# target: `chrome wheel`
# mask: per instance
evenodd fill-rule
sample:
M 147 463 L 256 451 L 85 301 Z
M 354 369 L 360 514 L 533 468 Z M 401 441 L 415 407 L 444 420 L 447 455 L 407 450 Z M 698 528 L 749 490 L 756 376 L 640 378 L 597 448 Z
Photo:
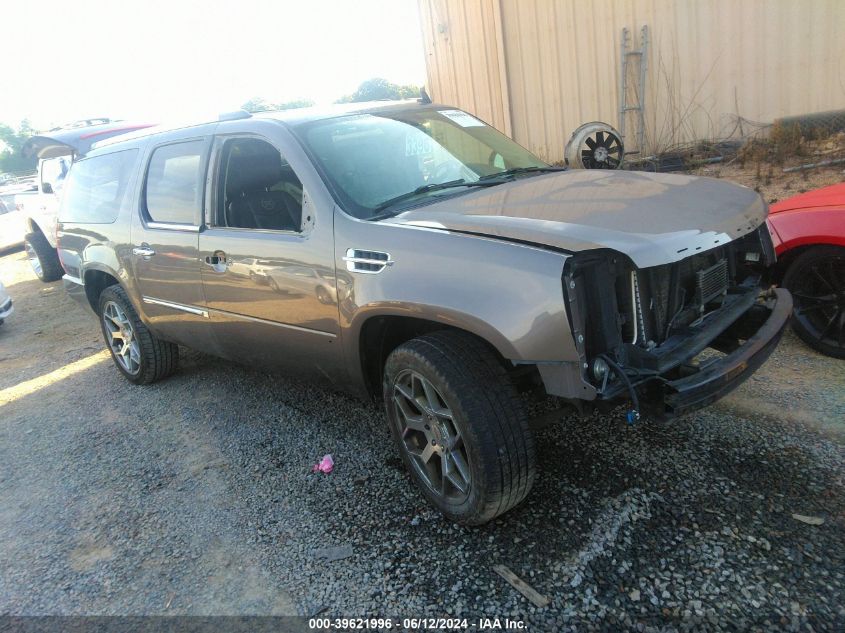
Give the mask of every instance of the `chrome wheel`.
M 28 240 L 25 243 L 25 249 L 27 257 L 34 273 L 40 278 L 41 278 L 43 274 L 41 261 L 33 247 Z
M 136 375 L 140 370 L 140 349 L 133 326 L 125 311 L 116 303 L 108 300 L 103 307 L 102 318 L 108 344 L 116 360 L 128 374 Z
M 413 467 L 431 491 L 451 503 L 461 503 L 470 495 L 471 475 L 469 463 L 460 428 L 456 424 L 452 411 L 442 396 L 431 382 L 415 371 L 407 369 L 399 374 L 394 382 L 393 399 L 396 414 L 395 421 L 403 450 L 410 456 Z

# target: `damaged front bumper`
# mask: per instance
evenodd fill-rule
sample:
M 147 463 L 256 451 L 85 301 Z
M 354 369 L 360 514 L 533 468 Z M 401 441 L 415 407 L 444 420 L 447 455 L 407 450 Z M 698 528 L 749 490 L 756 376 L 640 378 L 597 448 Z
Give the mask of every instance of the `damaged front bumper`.
M 696 372 L 678 379 L 666 381 L 663 385 L 663 396 L 664 414 L 670 416 L 679 416 L 706 406 L 720 399 L 738 386 L 767 360 L 777 345 L 789 320 L 792 310 L 792 297 L 786 289 L 773 289 L 762 296 L 761 301 L 754 305 L 710 344 L 718 350 L 722 346 L 727 355 L 700 366 Z M 734 347 L 730 341 L 745 340 L 742 344 Z
M 716 311 L 694 327 L 685 328 L 669 338 L 662 345 L 649 349 L 626 343 L 617 358 L 617 371 L 610 371 L 598 382 L 588 382 L 579 367 L 572 364 L 538 366 L 547 394 L 564 397 L 580 406 L 613 407 L 627 400 L 638 400 L 643 412 L 658 418 L 676 417 L 712 404 L 737 387 L 768 359 L 780 340 L 792 312 L 792 298 L 788 291 L 781 289 L 760 290 L 759 286 L 750 284 L 732 288 L 725 300 L 723 309 Z

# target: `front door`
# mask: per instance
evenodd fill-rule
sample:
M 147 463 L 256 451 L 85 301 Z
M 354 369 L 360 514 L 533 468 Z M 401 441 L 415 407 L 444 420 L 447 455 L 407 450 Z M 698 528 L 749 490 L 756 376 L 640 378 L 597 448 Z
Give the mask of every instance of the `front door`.
M 209 225 L 198 236 L 205 296 L 211 324 L 218 342 L 226 356 L 249 364 L 286 369 L 292 374 L 305 377 L 322 376 L 334 380 L 339 379 L 340 357 L 337 286 L 333 254 L 332 208 L 315 209 L 297 175 L 279 150 L 266 139 L 253 136 L 219 137 L 215 142 L 214 204 Z
M 131 259 L 135 282 L 146 319 L 157 335 L 165 339 L 209 352 L 217 351 L 210 329 L 201 280 L 201 263 L 198 252 L 199 229 L 205 191 L 206 174 L 211 135 L 168 142 L 154 147 L 148 157 L 144 185 L 141 189 L 138 211 L 133 217 L 131 229 Z

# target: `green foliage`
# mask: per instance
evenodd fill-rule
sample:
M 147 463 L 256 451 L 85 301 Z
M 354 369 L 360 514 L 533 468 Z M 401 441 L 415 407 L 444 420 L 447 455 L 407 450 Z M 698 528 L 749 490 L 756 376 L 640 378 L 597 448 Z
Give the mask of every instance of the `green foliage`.
M 248 112 L 273 111 L 277 111 L 300 108 L 314 106 L 313 100 L 303 99 L 280 103 L 271 103 L 260 97 L 254 97 L 243 104 L 241 108 Z
M 420 87 L 412 85 L 400 85 L 394 84 L 382 78 L 372 78 L 361 83 L 354 93 L 342 97 L 335 102 L 338 103 L 347 103 L 389 99 L 390 100 L 396 100 L 420 97 Z
M 9 172 L 31 171 L 37 167 L 37 158 L 24 158 L 21 153 L 21 149 L 26 140 L 35 133 L 28 120 L 23 120 L 18 127 L 17 130 L 6 124 L 0 124 L 0 173 Z

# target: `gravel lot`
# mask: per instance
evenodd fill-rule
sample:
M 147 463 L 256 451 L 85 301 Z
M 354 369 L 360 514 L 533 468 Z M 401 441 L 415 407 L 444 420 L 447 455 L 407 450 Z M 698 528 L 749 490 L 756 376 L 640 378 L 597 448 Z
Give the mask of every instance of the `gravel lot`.
M 32 276 L 21 252 L 0 257 L 0 275 L 16 302 L 17 312 L 0 329 L 0 614 L 302 614 L 509 617 L 525 620 L 528 630 L 774 630 L 829 631 L 845 629 L 845 363 L 820 356 L 789 334 L 757 376 L 720 404 L 674 424 L 626 426 L 621 415 L 567 420 L 539 432 L 540 478 L 525 505 L 480 530 L 454 527 L 426 507 L 403 471 L 379 410 L 346 396 L 185 351 L 179 374 L 152 387 L 135 387 L 121 378 L 104 355 L 96 322 L 65 296 L 60 284 L 43 285 Z M 538 610 L 491 570 L 494 564 L 504 564 L 552 601 Z M 329 563 L 317 557 L 319 547 L 351 545 L 353 556 Z M 311 466 L 326 452 L 337 462 L 333 474 L 311 474 Z M 53 381 L 24 382 L 66 367 Z M 793 513 L 823 519 L 819 526 L 792 518 Z

